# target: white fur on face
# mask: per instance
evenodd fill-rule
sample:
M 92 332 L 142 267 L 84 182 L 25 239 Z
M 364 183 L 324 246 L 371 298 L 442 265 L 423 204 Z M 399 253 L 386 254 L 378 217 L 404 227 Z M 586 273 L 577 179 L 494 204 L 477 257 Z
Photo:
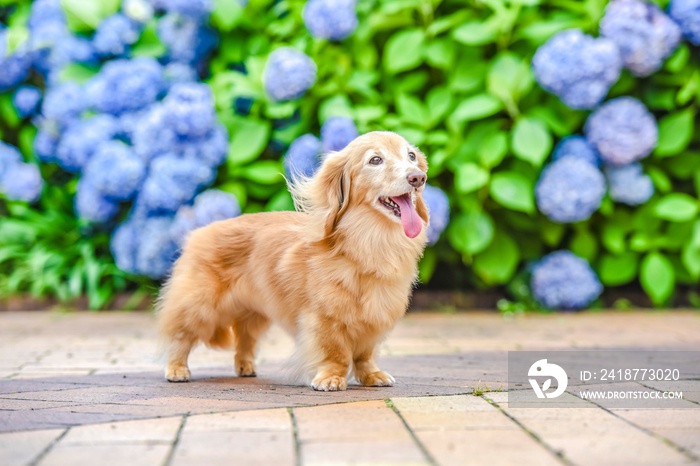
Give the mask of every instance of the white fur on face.
M 418 164 L 417 150 L 410 145 L 404 144 L 398 153 L 387 148 L 383 147 L 367 150 L 363 156 L 363 165 L 360 176 L 360 182 L 367 184 L 367 201 L 375 205 L 378 198 L 385 197 L 399 196 L 410 192 L 415 202 L 415 191 L 422 191 L 423 187 L 417 190 L 408 183 L 408 175 L 417 172 L 422 172 Z M 375 156 L 381 157 L 383 162 L 379 165 L 373 165 L 368 162 Z M 416 160 L 410 160 L 409 155 L 412 150 L 416 155 Z

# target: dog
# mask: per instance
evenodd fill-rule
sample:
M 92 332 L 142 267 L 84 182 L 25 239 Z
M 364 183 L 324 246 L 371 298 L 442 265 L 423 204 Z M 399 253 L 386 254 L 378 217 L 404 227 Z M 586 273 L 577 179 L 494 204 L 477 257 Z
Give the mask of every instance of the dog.
M 328 153 L 315 175 L 289 184 L 297 211 L 256 213 L 214 223 L 193 231 L 187 239 L 170 277 L 162 289 L 156 305 L 160 331 L 167 345 L 166 379 L 171 382 L 187 382 L 192 377 L 186 361 L 191 350 L 199 341 L 212 348 L 235 348 L 235 372 L 242 377 L 255 376 L 254 356 L 257 341 L 274 320 L 295 338 L 298 371 L 315 390 L 326 391 L 346 390 L 350 374 L 364 386 L 392 386 L 395 381 L 391 375 L 379 369 L 375 362 L 376 347 L 406 312 L 413 287 L 417 280 L 417 263 L 423 253 L 429 216 L 422 194 L 427 178 L 426 155 L 393 132 L 370 132 L 357 138 L 341 151 Z

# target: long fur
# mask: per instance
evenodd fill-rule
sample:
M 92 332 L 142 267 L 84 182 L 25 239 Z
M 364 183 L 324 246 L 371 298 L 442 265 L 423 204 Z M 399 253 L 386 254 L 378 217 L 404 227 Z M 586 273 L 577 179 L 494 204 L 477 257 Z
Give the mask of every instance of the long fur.
M 211 347 L 235 347 L 235 371 L 242 376 L 255 375 L 254 356 L 256 342 L 273 320 L 282 325 L 296 340 L 300 374 L 310 377 L 313 388 L 321 390 L 345 390 L 349 371 L 363 385 L 392 385 L 393 377 L 377 368 L 373 358 L 376 347 L 405 312 L 417 273 L 417 262 L 425 246 L 428 212 L 422 198 L 422 187 L 414 190 L 405 179 L 409 171 L 428 172 L 425 156 L 395 133 L 373 132 L 358 138 L 342 151 L 328 154 L 316 175 L 289 185 L 298 211 L 250 214 L 206 226 L 191 234 L 157 302 L 160 332 L 168 343 L 168 364 L 165 376 L 171 381 L 186 381 L 190 379 L 187 357 L 192 347 L 200 341 Z M 397 189 L 412 192 L 414 204 L 424 227 L 416 239 L 407 237 L 400 222 L 377 201 L 380 196 L 398 195 Z M 368 161 L 375 154 L 385 159 L 381 167 L 369 165 Z M 417 155 L 416 161 L 408 160 L 408 150 Z

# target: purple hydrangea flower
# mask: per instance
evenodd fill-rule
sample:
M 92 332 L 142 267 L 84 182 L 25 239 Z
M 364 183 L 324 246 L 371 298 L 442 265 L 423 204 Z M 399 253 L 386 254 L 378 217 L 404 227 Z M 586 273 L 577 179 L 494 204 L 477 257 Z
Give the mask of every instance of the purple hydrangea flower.
M 303 10 L 303 19 L 305 24 L 311 35 L 317 38 L 327 39 L 339 41 L 345 38 L 352 34 L 358 25 L 358 18 L 355 10 L 356 4 L 356 0 L 308 0 Z
M 17 148 L 11 145 L 4 142 L 0 141 L 0 177 L 4 176 L 13 166 L 18 164 L 23 163 L 23 158 L 21 154 Z
M 604 177 L 600 170 L 586 161 L 573 157 L 563 157 L 544 168 L 535 189 L 535 195 L 538 207 L 541 212 L 554 221 L 562 223 L 568 223 L 586 220 L 599 208 L 606 191 L 606 187 Z
M 153 58 L 124 59 L 108 61 L 101 70 L 90 82 L 87 89 L 92 105 L 96 110 L 114 115 L 140 110 L 155 102 L 166 87 L 162 66 Z
M 423 193 L 423 198 L 428 208 L 430 221 L 427 231 L 428 244 L 433 245 L 437 242 L 441 234 L 448 225 L 450 217 L 450 205 L 449 200 L 445 192 L 438 188 L 426 184 Z
M 588 142 L 584 136 L 569 136 L 564 138 L 558 143 L 553 152 L 552 158 L 554 162 L 566 156 L 571 156 L 588 162 L 597 167 L 600 165 L 600 157 L 596 150 Z
M 167 14 L 160 19 L 157 27 L 158 31 L 158 35 L 162 42 L 168 49 L 168 60 L 171 62 L 179 62 L 192 65 L 195 65 L 205 58 L 217 44 L 218 40 L 217 35 L 210 29 L 204 26 L 201 21 L 196 20 L 176 14 Z
M 96 187 L 92 185 L 89 179 L 81 178 L 78 183 L 76 190 L 75 205 L 76 214 L 81 218 L 90 222 L 99 223 L 107 222 L 115 216 L 119 210 L 119 206 L 117 202 L 106 199 L 99 191 Z
M 618 47 L 624 65 L 636 75 L 642 77 L 650 75 L 659 69 L 667 57 L 672 54 L 680 42 L 681 30 L 658 6 L 642 0 L 616 0 L 608 4 L 605 14 L 600 23 L 600 31 L 601 35 L 613 41 Z
M 0 192 L 3 192 L 8 199 L 30 202 L 33 202 L 39 199 L 43 188 L 43 180 L 38 166 L 34 164 L 21 162 L 10 166 L 0 172 Z
M 13 96 L 13 104 L 18 113 L 21 117 L 25 117 L 34 115 L 40 103 L 42 95 L 39 89 L 33 86 L 26 85 L 18 87 Z
M 103 20 L 98 26 L 93 39 L 93 44 L 94 48 L 98 54 L 104 57 L 115 56 L 122 56 L 126 54 L 130 46 L 134 44 L 138 40 L 141 33 L 141 25 L 127 16 L 118 13 Z
M 608 164 L 619 165 L 625 165 L 648 156 L 656 146 L 658 138 L 658 129 L 654 117 L 639 100 L 629 97 L 620 97 L 607 102 L 590 115 L 585 125 L 585 132 L 588 140 L 598 151 L 603 161 Z
M 111 140 L 119 133 L 119 126 L 118 121 L 113 117 L 105 114 L 101 114 L 88 119 L 77 122 L 69 127 L 64 134 L 60 141 L 56 151 L 56 159 L 59 165 L 65 170 L 69 172 L 79 172 L 91 158 L 101 143 Z
M 321 126 L 321 136 L 323 152 L 338 151 L 343 149 L 359 135 L 358 131 L 352 119 L 347 117 L 331 117 Z
M 82 176 L 103 196 L 108 200 L 115 201 L 124 201 L 133 197 L 141 186 L 145 173 L 146 168 L 143 160 L 132 151 L 130 147 L 118 141 L 110 141 L 100 145 L 96 152 L 84 168 Z
M 218 190 L 210 189 L 197 195 L 192 206 L 183 206 L 179 208 L 175 216 L 171 229 L 171 236 L 174 242 L 181 246 L 189 233 L 194 230 L 205 226 L 216 221 L 224 220 L 236 217 L 241 214 L 241 210 L 237 200 L 234 195 Z
M 610 197 L 614 200 L 618 202 L 633 206 L 640 205 L 648 201 L 654 193 L 654 186 L 650 177 L 643 173 L 643 168 L 641 164 L 637 162 L 621 166 L 606 166 L 605 173 L 608 182 Z
M 273 100 L 280 101 L 295 99 L 301 96 L 315 83 L 317 68 L 312 59 L 302 52 L 290 47 L 283 47 L 277 49 L 270 54 L 263 73 L 264 86 L 267 93 Z
M 284 167 L 287 178 L 293 182 L 300 178 L 307 178 L 312 176 L 321 164 L 320 156 L 322 151 L 322 145 L 320 140 L 312 134 L 306 134 L 299 137 L 293 141 L 284 157 Z
M 531 286 L 534 296 L 540 304 L 548 308 L 568 310 L 584 308 L 600 296 L 603 288 L 596 274 L 585 260 L 566 250 L 561 250 L 549 254 L 535 264 L 532 271 Z
M 138 203 L 150 214 L 171 214 L 177 211 L 179 207 L 192 201 L 198 190 L 212 182 L 216 174 L 215 170 L 198 160 L 190 158 L 183 158 L 171 155 L 167 155 L 157 158 L 151 162 L 148 175 L 139 194 Z
M 684 36 L 694 45 L 700 45 L 700 0 L 670 0 L 669 7 L 669 15 L 680 27 Z
M 84 95 L 84 91 L 81 86 L 75 83 L 65 83 L 65 84 L 49 87 L 45 94 L 42 106 L 42 114 L 46 119 L 50 120 L 63 127 L 67 126 L 79 119 L 81 115 L 87 108 L 87 103 Z
M 28 74 L 32 63 L 31 55 L 27 52 L 26 47 L 23 46 L 9 54 L 7 50 L 7 29 L 0 23 L 0 71 L 0 92 L 14 87 L 24 81 Z
M 198 160 L 203 164 L 209 167 L 216 167 L 223 163 L 227 156 L 228 152 L 228 134 L 224 126 L 218 123 L 201 138 L 183 140 L 174 146 L 174 152 L 185 158 L 190 158 Z
M 568 30 L 557 33 L 538 49 L 533 58 L 532 64 L 535 78 L 544 89 L 556 95 L 568 106 L 575 109 L 590 109 L 599 104 L 607 94 L 611 86 L 618 80 L 623 65 L 616 44 L 605 38 L 594 38 L 585 34 L 579 30 Z
M 171 127 L 180 138 L 194 138 L 203 136 L 213 127 L 216 120 L 214 109 L 213 98 L 211 91 L 207 85 L 200 83 L 181 83 L 173 85 L 163 102 L 166 109 L 167 124 Z

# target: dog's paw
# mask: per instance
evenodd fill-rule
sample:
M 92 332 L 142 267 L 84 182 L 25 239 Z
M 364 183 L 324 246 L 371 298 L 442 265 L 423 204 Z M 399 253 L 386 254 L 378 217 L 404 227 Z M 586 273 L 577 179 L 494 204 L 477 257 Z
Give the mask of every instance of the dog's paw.
M 185 366 L 178 366 L 176 367 L 168 367 L 165 374 L 166 378 L 169 382 L 189 382 L 191 377 L 190 370 Z
M 255 367 L 254 366 L 254 361 L 245 360 L 243 361 L 236 361 L 235 366 L 236 374 L 240 377 L 256 377 Z
M 377 371 L 366 375 L 359 380 L 362 385 L 367 386 L 373 386 L 377 387 L 388 386 L 394 386 L 395 380 L 391 375 L 384 371 Z
M 312 381 L 311 385 L 314 390 L 321 391 L 342 391 L 346 390 L 347 386 L 347 382 L 345 377 L 337 376 L 330 376 L 326 377 L 317 377 Z

